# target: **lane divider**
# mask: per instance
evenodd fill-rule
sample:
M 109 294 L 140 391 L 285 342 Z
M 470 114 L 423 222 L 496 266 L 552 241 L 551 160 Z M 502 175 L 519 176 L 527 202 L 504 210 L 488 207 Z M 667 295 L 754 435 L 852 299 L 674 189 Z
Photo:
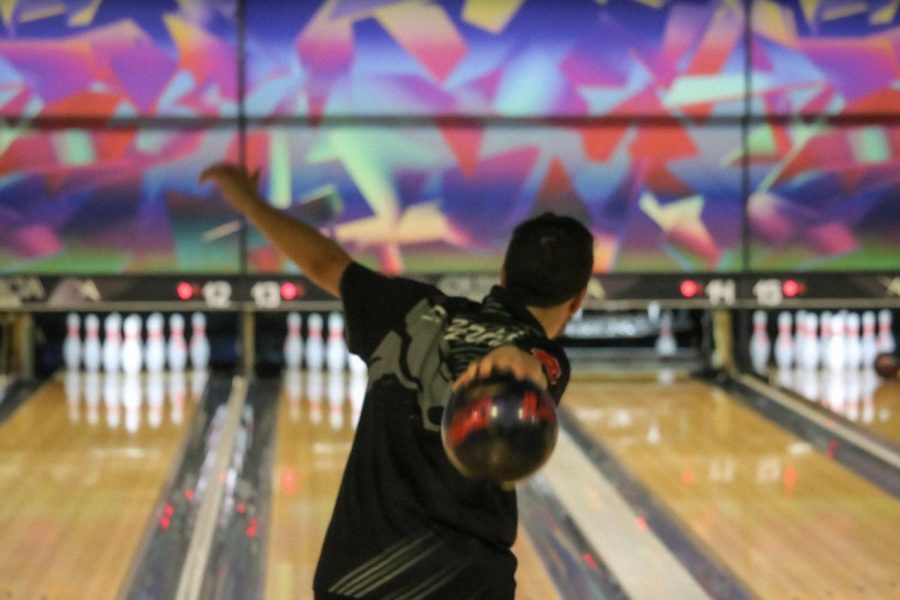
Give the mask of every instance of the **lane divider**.
M 203 495 L 197 515 L 194 529 L 182 569 L 175 598 L 179 600 L 196 600 L 200 596 L 214 538 L 228 472 L 247 394 L 247 380 L 242 376 L 235 376 L 232 381 L 232 389 L 228 400 L 226 420 L 217 444 L 214 450 L 215 456 L 207 487 Z

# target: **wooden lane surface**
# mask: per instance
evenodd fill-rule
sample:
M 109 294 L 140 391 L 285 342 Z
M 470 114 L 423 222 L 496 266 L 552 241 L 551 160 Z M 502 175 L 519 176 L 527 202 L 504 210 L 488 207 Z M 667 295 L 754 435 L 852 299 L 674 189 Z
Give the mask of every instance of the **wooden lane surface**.
M 807 372 L 800 370 L 790 370 L 784 371 L 773 369 L 768 373 L 770 382 L 790 390 L 830 411 L 834 412 L 900 447 L 900 380 L 880 378 L 873 370 L 834 373 L 825 371 Z
M 75 378 L 59 376 L 38 389 L 0 428 L 0 597 L 13 599 L 28 598 L 99 600 L 117 597 L 178 451 L 182 446 L 196 403 L 185 401 L 180 419 L 170 399 L 166 394 L 161 421 L 153 428 L 159 415 L 148 408 L 146 386 L 139 393 L 143 399 L 138 422 L 120 406 L 117 419 L 94 387 L 88 390 L 75 385 Z M 84 392 L 90 391 L 92 407 L 86 404 Z
M 596 377 L 577 377 L 570 385 L 564 402 L 585 429 L 602 442 L 699 542 L 737 575 L 752 592 L 762 598 L 900 598 L 900 502 L 810 447 L 807 443 L 773 424 L 722 391 L 699 381 L 683 379 L 664 384 L 651 379 L 605 381 Z
M 322 381 L 315 382 L 315 375 L 305 373 L 282 387 L 276 432 L 271 514 L 268 538 L 265 599 L 276 600 L 310 597 L 314 571 L 354 435 L 352 402 L 348 398 L 348 385 L 332 406 L 322 390 Z M 560 598 L 524 528 L 520 526 L 518 539 L 513 549 L 519 559 L 517 600 L 552 600 Z

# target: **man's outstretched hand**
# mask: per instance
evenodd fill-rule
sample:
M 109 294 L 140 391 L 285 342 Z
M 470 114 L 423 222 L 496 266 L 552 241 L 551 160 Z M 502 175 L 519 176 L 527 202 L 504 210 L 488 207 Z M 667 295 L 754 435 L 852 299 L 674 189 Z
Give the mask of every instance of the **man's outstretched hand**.
M 229 163 L 216 163 L 206 168 L 201 174 L 199 179 L 201 183 L 212 181 L 219 187 L 226 201 L 239 211 L 243 211 L 249 203 L 260 200 L 258 189 L 260 177 L 260 172 L 256 171 L 252 175 L 242 168 Z

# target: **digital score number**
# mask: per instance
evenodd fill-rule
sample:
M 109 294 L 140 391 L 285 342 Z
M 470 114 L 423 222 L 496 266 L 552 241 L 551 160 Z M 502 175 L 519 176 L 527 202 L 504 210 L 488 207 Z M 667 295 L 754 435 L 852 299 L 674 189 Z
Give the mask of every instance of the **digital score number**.
M 805 291 L 805 286 L 794 279 L 783 280 L 775 278 L 769 278 L 756 281 L 752 289 L 753 294 L 757 302 L 760 306 L 773 307 L 779 306 L 783 303 L 785 299 L 792 299 L 802 295 Z
M 735 305 L 737 298 L 737 284 L 735 280 L 730 278 L 716 278 L 704 283 L 691 279 L 684 280 L 680 283 L 679 290 L 681 296 L 687 299 L 694 299 L 704 294 L 713 306 L 725 306 L 730 307 Z

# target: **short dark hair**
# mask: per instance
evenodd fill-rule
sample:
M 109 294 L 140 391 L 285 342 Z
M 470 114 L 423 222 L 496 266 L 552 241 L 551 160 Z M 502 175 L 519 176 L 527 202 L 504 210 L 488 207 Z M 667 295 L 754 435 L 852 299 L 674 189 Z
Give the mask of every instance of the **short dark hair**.
M 508 245 L 504 261 L 505 286 L 509 292 L 528 306 L 547 307 L 558 305 L 578 295 L 587 285 L 593 269 L 593 250 L 594 240 L 590 231 L 576 219 L 548 212 L 523 222 L 517 226 Z

